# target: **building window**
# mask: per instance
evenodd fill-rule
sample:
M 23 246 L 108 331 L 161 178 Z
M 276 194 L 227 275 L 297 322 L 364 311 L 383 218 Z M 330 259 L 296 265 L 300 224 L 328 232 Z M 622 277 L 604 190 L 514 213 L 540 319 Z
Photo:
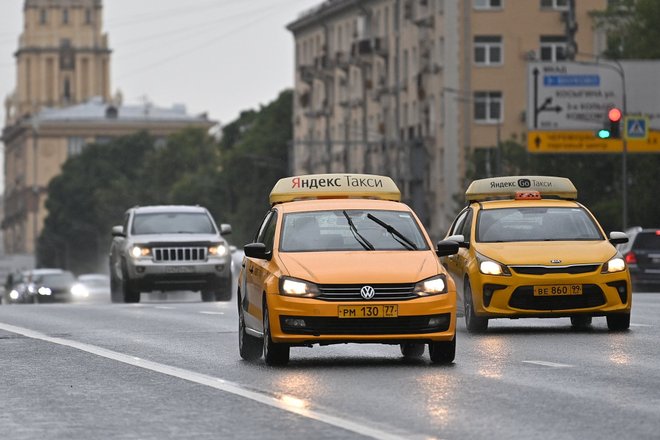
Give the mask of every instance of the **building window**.
M 567 10 L 569 5 L 568 4 L 568 0 L 540 0 L 540 3 L 541 9 L 565 10 Z
M 502 47 L 502 36 L 474 36 L 474 63 L 480 65 L 498 65 L 502 64 L 502 56 L 503 52 Z
M 92 10 L 89 8 L 88 7 L 85 11 L 85 24 L 89 25 L 92 24 Z
M 65 9 L 62 9 L 62 24 L 69 24 L 69 11 L 67 8 L 63 8 Z
M 40 11 L 40 24 L 43 25 L 47 24 L 47 20 L 48 16 L 47 11 L 44 7 Z
M 540 57 L 541 61 L 553 61 L 553 62 L 566 60 L 566 37 L 562 36 L 540 36 Z
M 477 122 L 483 122 L 490 123 L 502 121 L 502 93 L 498 91 L 482 91 L 474 93 L 474 120 Z
M 503 4 L 503 0 L 474 0 L 474 8 L 477 9 L 500 9 L 503 7 L 502 2 Z
M 68 157 L 79 155 L 82 151 L 84 147 L 85 143 L 83 137 L 68 137 Z

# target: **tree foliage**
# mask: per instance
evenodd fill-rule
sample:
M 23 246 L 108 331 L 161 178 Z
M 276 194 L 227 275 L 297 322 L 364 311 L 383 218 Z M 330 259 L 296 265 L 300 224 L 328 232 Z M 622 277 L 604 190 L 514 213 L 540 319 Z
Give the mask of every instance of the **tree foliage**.
M 608 8 L 604 11 L 592 13 L 597 26 L 605 30 L 607 34 L 607 49 L 605 55 L 612 59 L 660 59 L 660 46 L 658 42 L 660 38 L 660 2 L 656 0 L 619 0 L 609 2 Z
M 122 223 L 124 211 L 131 206 L 157 204 L 199 204 L 208 208 L 218 223 L 231 223 L 235 232 L 228 240 L 240 246 L 249 241 L 268 206 L 268 194 L 275 181 L 287 173 L 288 145 L 292 135 L 291 120 L 292 93 L 286 90 L 272 103 L 256 111 L 243 112 L 238 119 L 225 127 L 221 141 L 217 141 L 201 130 L 187 129 L 170 136 L 165 146 L 157 145 L 154 138 L 145 133 L 119 138 L 107 144 L 89 145 L 80 155 L 70 158 L 64 165 L 61 174 L 51 180 L 46 205 L 48 212 L 38 246 L 38 261 L 41 266 L 63 267 L 79 272 L 106 271 L 111 226 Z

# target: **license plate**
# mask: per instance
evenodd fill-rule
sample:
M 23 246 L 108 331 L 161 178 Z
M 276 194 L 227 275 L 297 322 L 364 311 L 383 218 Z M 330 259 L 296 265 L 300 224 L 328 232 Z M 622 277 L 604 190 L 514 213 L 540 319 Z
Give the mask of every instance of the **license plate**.
M 171 273 L 190 273 L 194 272 L 194 267 L 190 266 L 170 266 L 165 268 L 166 272 Z
M 582 295 L 582 285 L 542 285 L 540 286 L 534 286 L 534 296 L 563 296 L 578 295 Z
M 398 317 L 398 305 L 366 305 L 364 306 L 338 306 L 338 318 L 387 318 Z

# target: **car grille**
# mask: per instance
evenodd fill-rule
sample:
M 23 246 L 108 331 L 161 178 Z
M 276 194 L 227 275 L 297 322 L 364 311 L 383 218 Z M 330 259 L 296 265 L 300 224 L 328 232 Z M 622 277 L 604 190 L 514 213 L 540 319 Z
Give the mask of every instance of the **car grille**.
M 596 307 L 605 304 L 606 301 L 601 288 L 596 285 L 583 285 L 583 295 L 551 296 L 534 296 L 532 286 L 526 286 L 518 287 L 513 293 L 509 301 L 509 306 L 515 308 L 527 310 L 559 310 L 576 309 Z
M 341 284 L 339 285 L 319 285 L 319 295 L 317 299 L 329 301 L 365 301 L 360 292 L 361 288 L 368 285 L 374 288 L 375 294 L 369 301 L 389 301 L 413 299 L 419 297 L 414 292 L 415 284 Z
M 165 262 L 198 261 L 205 261 L 207 256 L 207 247 L 155 247 L 153 250 L 153 257 L 155 262 Z
M 509 266 L 512 270 L 519 274 L 537 275 L 567 273 L 568 274 L 580 274 L 594 272 L 601 266 L 598 264 L 587 264 L 585 265 L 555 266 Z
M 304 317 L 280 316 L 280 323 L 283 333 L 294 334 L 323 335 L 376 335 L 429 333 L 442 332 L 448 330 L 451 320 L 451 314 L 443 314 L 439 315 L 411 316 L 392 318 L 350 318 L 322 317 Z M 305 327 L 293 327 L 286 324 L 287 318 L 297 318 L 305 321 Z M 439 324 L 430 326 L 428 321 L 432 318 L 441 318 Z

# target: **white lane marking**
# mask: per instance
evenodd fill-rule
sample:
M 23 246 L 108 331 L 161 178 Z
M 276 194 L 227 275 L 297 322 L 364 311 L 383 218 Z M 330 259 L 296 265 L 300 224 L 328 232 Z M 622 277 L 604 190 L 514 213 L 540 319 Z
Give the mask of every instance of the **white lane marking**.
M 653 325 L 645 324 L 637 324 L 631 323 L 630 326 L 633 327 L 654 327 Z
M 202 314 L 213 315 L 224 315 L 224 312 L 219 312 L 205 311 L 201 311 L 198 313 Z
M 0 330 L 22 335 L 26 337 L 56 344 L 68 347 L 133 366 L 156 372 L 206 386 L 254 401 L 307 418 L 375 439 L 398 440 L 409 439 L 413 437 L 410 433 L 402 433 L 398 435 L 369 426 L 352 420 L 311 409 L 306 405 L 291 402 L 291 396 L 274 397 L 244 388 L 240 385 L 215 377 L 147 360 L 88 344 L 56 337 L 51 337 L 36 331 L 3 323 L 0 323 Z
M 531 360 L 521 361 L 525 363 L 544 366 L 556 368 L 568 368 L 573 367 L 573 365 L 557 363 L 544 361 Z
M 171 310 L 176 308 L 175 307 L 167 306 L 155 306 L 155 310 L 156 309 Z

